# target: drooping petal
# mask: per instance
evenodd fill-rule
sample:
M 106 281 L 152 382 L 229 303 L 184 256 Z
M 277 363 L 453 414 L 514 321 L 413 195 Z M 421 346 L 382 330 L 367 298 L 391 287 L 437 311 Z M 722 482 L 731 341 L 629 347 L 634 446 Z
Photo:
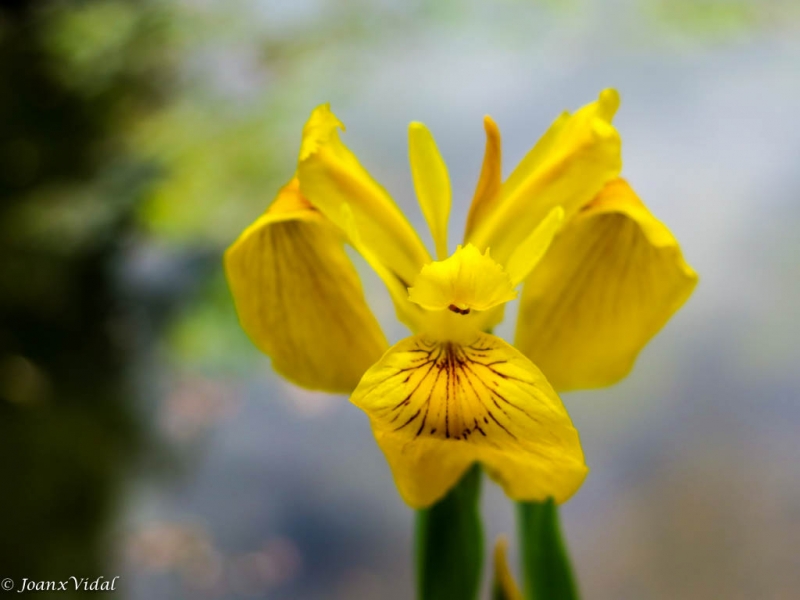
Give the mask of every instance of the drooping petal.
M 430 256 L 416 233 L 387 193 L 369 174 L 354 155 L 340 140 L 338 130 L 344 128 L 326 104 L 315 109 L 304 128 L 298 166 L 298 176 L 302 193 L 324 215 L 343 230 L 345 229 L 343 206 L 349 206 L 363 245 L 383 264 L 387 271 L 408 287 L 423 265 L 430 261 Z
M 448 256 L 447 243 L 447 233 L 448 221 L 451 205 L 451 188 L 448 172 L 431 133 L 422 123 L 412 123 L 409 128 L 409 158 L 416 193 L 420 206 L 428 224 L 435 244 L 437 257 L 441 260 Z
M 472 233 L 478 223 L 482 222 L 495 207 L 501 185 L 502 173 L 502 148 L 500 132 L 495 122 L 488 115 L 484 117 L 484 127 L 486 135 L 486 142 L 483 162 L 480 176 L 467 218 L 464 239 L 469 240 Z
M 604 90 L 597 101 L 585 106 L 573 115 L 563 114 L 523 160 L 500 189 L 496 206 L 466 239 L 481 249 L 490 248 L 495 259 L 504 264 L 510 257 L 514 250 L 554 207 L 562 206 L 567 220 L 594 197 L 606 183 L 618 175 L 621 168 L 621 141 L 610 121 L 619 104 L 619 97 L 615 90 Z
M 502 485 L 508 495 L 517 500 L 543 500 L 551 496 L 562 503 L 578 489 L 587 472 L 577 433 L 558 397 L 539 370 L 517 350 L 495 336 L 476 332 L 472 340 L 463 344 L 438 341 L 423 335 L 406 338 L 391 348 L 365 375 L 350 400 L 369 415 L 376 440 L 386 456 L 402 497 L 411 507 L 420 508 L 433 504 L 455 484 L 470 465 L 477 461 L 483 464 L 491 476 Z
M 268 211 L 243 232 L 225 254 L 226 273 L 242 327 L 257 347 L 272 358 L 275 370 L 300 386 L 332 392 L 351 392 L 364 373 L 381 355 L 388 345 L 379 325 L 367 306 L 356 271 L 343 250 L 343 234 L 301 196 L 297 181 L 293 178 L 280 192 Z
M 624 180 L 616 179 L 566 225 L 525 284 L 519 312 L 515 345 L 542 369 L 551 383 L 560 391 L 607 386 L 616 382 L 629 372 L 639 352 L 688 298 L 697 282 L 697 274 L 685 263 L 678 243 L 667 228 L 651 214 Z

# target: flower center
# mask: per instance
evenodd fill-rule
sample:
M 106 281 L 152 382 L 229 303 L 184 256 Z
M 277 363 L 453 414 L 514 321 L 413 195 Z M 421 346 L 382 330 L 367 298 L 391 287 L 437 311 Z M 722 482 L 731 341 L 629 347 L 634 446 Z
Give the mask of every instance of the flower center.
M 472 310 L 483 311 L 516 298 L 516 293 L 511 279 L 502 266 L 492 259 L 488 249 L 483 255 L 474 245 L 468 244 L 464 247 L 459 246 L 455 253 L 443 261 L 434 261 L 424 266 L 409 291 L 409 300 L 430 311 L 441 311 L 447 309 L 460 315 L 468 315 Z
M 451 303 L 448 307 L 449 310 L 455 313 L 463 315 L 469 314 L 471 310 L 470 308 L 462 309 Z

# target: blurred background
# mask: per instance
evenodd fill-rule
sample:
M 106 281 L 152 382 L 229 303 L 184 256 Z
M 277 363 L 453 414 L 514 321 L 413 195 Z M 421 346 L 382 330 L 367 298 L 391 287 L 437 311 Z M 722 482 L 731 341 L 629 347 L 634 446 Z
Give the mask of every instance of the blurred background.
M 449 165 L 455 201 L 451 236 L 459 236 L 483 156 L 482 115 L 492 114 L 503 132 L 506 174 L 563 109 L 576 109 L 612 85 L 624 98 L 616 122 L 624 141 L 625 174 L 655 214 L 670 226 L 702 281 L 685 308 L 643 352 L 631 377 L 611 389 L 565 396 L 593 472 L 561 513 L 585 599 L 796 599 L 800 585 L 800 266 L 800 123 L 800 5 L 794 0 L 606 0 L 459 2 L 336 0 L 22 0 L 1 2 L 0 39 L 0 577 L 52 580 L 119 576 L 117 596 L 134 600 L 225 598 L 398 600 L 412 598 L 412 513 L 400 500 L 364 416 L 343 398 L 305 392 L 282 382 L 240 330 L 221 268 L 221 254 L 292 174 L 304 120 L 316 105 L 328 101 L 348 127 L 345 141 L 424 232 L 407 165 L 406 124 L 421 119 L 431 128 Z M 497 487 L 487 481 L 484 498 L 488 542 L 514 530 L 513 510 Z M 380 282 L 357 260 L 371 302 L 392 341 L 404 337 Z

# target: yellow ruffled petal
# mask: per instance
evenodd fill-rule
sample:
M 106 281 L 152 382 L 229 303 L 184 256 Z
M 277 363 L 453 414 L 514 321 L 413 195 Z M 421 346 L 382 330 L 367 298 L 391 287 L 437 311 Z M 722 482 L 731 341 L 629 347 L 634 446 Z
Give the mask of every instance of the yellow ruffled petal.
M 516 298 L 517 294 L 509 276 L 498 263 L 491 258 L 488 251 L 483 254 L 469 243 L 466 247 L 459 246 L 454 254 L 445 260 L 432 262 L 424 267 L 408 292 L 410 300 L 428 310 L 434 311 L 448 309 L 458 313 L 466 314 L 473 310 L 483 311 Z
M 340 140 L 338 130 L 344 127 L 325 104 L 315 109 L 304 128 L 298 166 L 298 177 L 303 195 L 331 221 L 343 230 L 345 229 L 343 206 L 349 206 L 363 245 L 407 288 L 420 270 L 431 258 L 418 236 L 387 193 L 368 173 L 353 154 Z
M 486 135 L 486 141 L 484 157 L 480 176 L 467 218 L 464 239 L 469 240 L 471 234 L 478 223 L 482 222 L 495 207 L 502 180 L 502 148 L 500 131 L 497 125 L 489 116 L 484 116 L 484 127 Z
M 272 358 L 274 369 L 288 379 L 306 388 L 345 393 L 353 390 L 364 373 L 381 355 L 388 345 L 379 325 L 367 306 L 356 271 L 344 252 L 342 233 L 301 196 L 296 178 L 282 189 L 268 211 L 252 224 L 225 253 L 225 267 L 228 280 L 242 326 L 257 347 Z
M 497 540 L 494 553 L 494 570 L 493 593 L 493 600 L 523 600 L 523 597 L 516 583 L 508 565 L 507 554 L 508 541 L 504 536 L 500 536 Z
M 685 263 L 678 243 L 667 228 L 650 213 L 624 180 L 616 179 L 566 225 L 524 286 L 517 326 L 516 346 L 541 368 L 557 390 L 601 387 L 615 383 L 629 372 L 639 352 L 688 298 L 697 283 L 697 274 Z
M 402 497 L 414 508 L 430 506 L 445 494 L 474 462 L 480 462 L 513 499 L 541 501 L 551 496 L 559 502 L 565 501 L 578 489 L 587 472 L 577 434 L 560 400 L 539 370 L 518 351 L 497 337 L 476 332 L 471 341 L 460 344 L 438 341 L 423 335 L 406 338 L 391 348 L 365 375 L 350 400 L 369 415 L 376 439 L 387 459 Z
M 606 183 L 618 175 L 621 168 L 620 137 L 610 122 L 619 104 L 619 96 L 615 90 L 604 90 L 598 100 L 582 108 L 573 115 L 563 114 L 523 160 L 500 189 L 495 209 L 479 224 L 467 239 L 480 249 L 491 248 L 492 254 L 501 264 L 505 264 L 515 249 L 555 206 L 562 206 L 567 220 L 594 197 Z
M 451 205 L 451 186 L 446 166 L 439 152 L 433 137 L 428 129 L 421 123 L 412 123 L 409 128 L 409 156 L 413 180 L 420 206 L 428 224 L 435 244 L 437 257 L 441 260 L 448 256 L 447 243 L 447 233 L 448 221 Z

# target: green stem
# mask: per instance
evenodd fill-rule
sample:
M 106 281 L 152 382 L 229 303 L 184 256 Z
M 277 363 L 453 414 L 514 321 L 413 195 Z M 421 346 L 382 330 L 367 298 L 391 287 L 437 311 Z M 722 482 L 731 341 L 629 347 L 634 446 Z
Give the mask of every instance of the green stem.
M 518 502 L 518 515 L 525 594 L 526 600 L 578 600 L 579 596 L 568 554 L 561 533 L 558 516 L 558 509 L 552 498 L 542 503 L 534 502 Z
M 441 500 L 430 508 L 417 511 L 416 526 L 417 582 L 419 600 L 475 600 L 478 595 L 483 567 L 483 531 L 479 510 L 481 475 L 480 466 L 475 464 L 465 474 L 457 485 Z

